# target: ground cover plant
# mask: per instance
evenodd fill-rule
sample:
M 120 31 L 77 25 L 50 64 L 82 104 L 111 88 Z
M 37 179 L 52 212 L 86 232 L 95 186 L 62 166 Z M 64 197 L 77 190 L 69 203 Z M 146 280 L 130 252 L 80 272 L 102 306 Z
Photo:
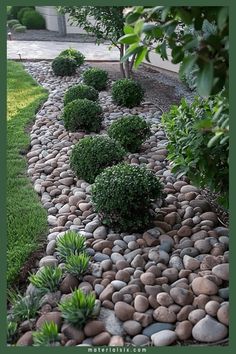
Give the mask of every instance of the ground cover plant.
M 33 189 L 29 180 L 26 176 L 26 162 L 20 154 L 25 152 L 29 144 L 29 137 L 25 130 L 28 124 L 33 121 L 35 112 L 46 98 L 47 94 L 46 90 L 38 86 L 34 80 L 25 72 L 21 64 L 9 61 L 7 70 L 8 79 L 7 83 L 8 87 L 8 97 L 7 146 L 7 280 L 9 284 L 13 284 L 13 282 L 19 274 L 20 270 L 32 252 L 38 248 L 39 237 L 43 235 L 47 228 L 47 217 L 45 212 Z

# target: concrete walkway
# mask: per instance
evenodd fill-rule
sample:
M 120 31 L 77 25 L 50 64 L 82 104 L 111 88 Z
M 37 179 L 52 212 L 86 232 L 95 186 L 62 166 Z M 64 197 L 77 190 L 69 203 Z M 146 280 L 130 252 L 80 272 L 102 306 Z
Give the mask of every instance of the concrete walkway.
M 70 47 L 78 50 L 82 52 L 85 56 L 86 60 L 91 61 L 119 61 L 119 50 L 115 47 L 109 50 L 109 44 L 103 44 L 97 45 L 93 43 L 62 42 L 50 41 L 23 41 L 7 40 L 7 59 L 21 59 L 26 60 L 36 59 L 40 60 L 49 59 L 54 59 L 61 51 L 69 48 Z

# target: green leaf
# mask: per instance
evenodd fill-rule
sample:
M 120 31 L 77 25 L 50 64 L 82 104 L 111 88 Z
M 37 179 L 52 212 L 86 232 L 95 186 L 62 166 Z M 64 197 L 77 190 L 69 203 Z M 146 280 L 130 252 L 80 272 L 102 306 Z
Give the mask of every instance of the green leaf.
M 195 57 L 197 56 L 189 56 L 184 58 L 179 72 L 180 76 L 184 74 L 187 74 L 191 72 L 192 68 L 195 63 L 197 58 Z
M 119 39 L 119 43 L 126 44 L 132 44 L 136 42 L 139 42 L 139 37 L 135 34 L 127 34 L 123 36 Z
M 179 47 L 177 46 L 173 48 L 172 53 L 172 62 L 173 64 L 177 64 L 177 63 L 181 62 L 184 56 L 184 54 L 182 48 L 183 47 Z
M 133 27 L 129 25 L 125 25 L 124 28 L 124 33 L 127 34 L 134 34 L 134 28 Z
M 131 45 L 128 49 L 125 54 L 121 59 L 121 63 L 125 62 L 125 60 L 126 62 L 128 58 L 134 54 L 138 53 L 139 49 L 139 44 L 135 43 L 136 44 Z
M 141 33 L 143 28 L 144 22 L 145 21 L 141 19 L 139 20 L 135 23 L 134 29 L 134 33 L 138 35 L 138 37 Z
M 140 18 L 141 14 L 136 12 L 133 13 L 133 12 L 129 14 L 128 14 L 126 18 L 126 23 L 128 24 L 132 24 L 138 20 Z
M 210 140 L 207 145 L 208 148 L 210 148 L 218 141 L 220 137 L 223 133 L 224 132 L 217 132 Z
M 164 60 L 165 59 L 167 60 L 168 59 L 166 47 L 166 41 L 163 41 L 161 45 L 160 45 L 156 48 L 156 52 L 160 54 L 162 59 Z
M 180 17 L 185 24 L 190 25 L 192 22 L 192 17 L 190 13 L 183 7 L 179 7 L 178 6 L 177 11 Z
M 143 47 L 139 47 L 140 51 L 137 54 L 134 65 L 135 69 L 139 68 L 138 67 L 144 59 L 145 58 L 148 51 L 148 49 L 147 48 L 142 46 Z
M 208 61 L 210 62 L 205 63 L 203 67 L 199 70 L 197 77 L 197 88 L 200 95 L 204 97 L 208 97 L 210 94 L 212 89 L 214 76 L 213 78 L 214 71 L 213 64 L 213 62 L 212 61 Z
M 144 23 L 142 31 L 144 32 L 142 33 L 147 33 L 152 31 L 153 30 L 157 28 L 157 26 L 153 24 L 148 23 Z
M 228 18 L 228 8 L 226 7 L 222 7 L 218 14 L 217 23 L 218 26 L 221 31 L 222 31 L 227 22 Z

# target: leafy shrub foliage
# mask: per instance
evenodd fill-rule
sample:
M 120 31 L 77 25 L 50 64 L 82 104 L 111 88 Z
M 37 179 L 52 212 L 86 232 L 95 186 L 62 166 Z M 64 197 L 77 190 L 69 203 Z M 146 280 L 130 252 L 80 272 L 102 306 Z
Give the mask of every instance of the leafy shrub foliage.
M 12 19 L 16 19 L 18 18 L 18 14 L 21 10 L 25 8 L 25 6 L 11 6 L 10 11 L 9 9 L 9 14 L 10 14 Z M 35 7 L 33 6 L 29 6 L 26 8 L 30 8 L 31 10 L 31 11 L 35 9 Z
M 91 68 L 87 70 L 86 70 L 83 75 L 83 80 L 85 84 L 93 87 L 97 90 L 100 91 L 105 89 L 107 85 L 108 79 L 108 73 L 105 71 L 101 69 L 97 68 Z
M 26 27 L 24 26 L 19 26 L 15 28 L 14 27 L 14 31 L 19 33 L 23 33 L 26 32 Z
M 69 273 L 78 278 L 79 278 L 87 271 L 89 264 L 90 258 L 87 253 L 84 252 L 77 255 L 71 255 L 67 257 L 65 266 L 65 270 Z
M 59 54 L 59 56 L 68 57 L 70 57 L 76 61 L 78 67 L 82 65 L 84 62 L 85 57 L 81 52 L 76 50 L 77 49 L 70 48 L 68 49 L 67 49 L 63 51 Z
M 17 14 L 17 19 L 21 22 L 25 12 L 30 11 L 32 12 L 32 8 L 30 7 L 23 7 L 22 10 L 21 8 Z
M 35 295 L 31 295 L 23 296 L 19 293 L 11 293 L 10 299 L 11 305 L 12 306 L 10 312 L 13 319 L 17 322 L 21 321 L 28 320 L 31 318 L 35 318 L 38 312 L 40 306 L 39 301 L 40 301 L 40 297 Z
M 12 28 L 15 32 L 17 29 L 17 28 L 22 27 L 20 23 L 17 23 L 13 25 Z
M 160 196 L 161 192 L 161 185 L 159 181 L 150 171 L 145 168 L 137 166 L 133 166 L 126 164 L 119 164 L 106 169 L 106 170 L 96 177 L 94 185 L 92 187 L 92 200 L 95 206 L 95 208 L 102 218 L 103 223 L 122 231 L 133 230 L 139 230 L 150 223 L 150 219 L 149 208 L 152 200 Z
M 52 69 L 55 75 L 58 76 L 71 76 L 75 74 L 77 65 L 75 60 L 74 59 L 70 57 L 65 57 L 59 56 L 55 58 L 52 63 Z
M 142 100 L 144 95 L 144 91 L 141 86 L 138 82 L 131 79 L 120 79 L 115 82 L 112 87 L 112 97 L 115 103 L 119 105 L 131 108 L 139 105 Z
M 43 16 L 38 12 L 34 10 L 30 11 L 25 11 L 23 16 L 21 20 L 22 24 L 28 28 L 26 29 L 45 29 L 45 20 Z
M 101 126 L 102 118 L 102 109 L 98 103 L 85 99 L 77 99 L 67 104 L 64 109 L 63 116 L 64 124 L 66 129 L 73 132 L 80 130 L 83 130 L 87 132 L 98 132 Z
M 169 152 L 168 157 L 173 163 L 172 171 L 179 174 L 177 176 L 186 175 L 197 185 L 201 187 L 207 187 L 214 192 L 219 192 L 224 199 L 223 203 L 227 205 L 228 185 L 228 139 L 224 137 L 219 144 L 214 144 L 215 138 L 213 127 L 215 123 L 213 119 L 216 109 L 217 103 L 220 98 L 217 96 L 207 100 L 205 99 L 195 98 L 194 102 L 189 104 L 183 99 L 178 107 L 173 105 L 169 112 L 164 114 L 162 119 L 169 141 L 168 148 Z M 222 114 L 222 119 L 224 119 L 222 108 L 218 114 Z
M 59 335 L 58 332 L 58 327 L 56 323 L 52 321 L 50 322 L 46 322 L 42 324 L 41 328 L 34 332 L 33 333 L 33 337 L 34 345 L 37 346 L 53 346 L 55 343 L 60 341 Z
M 30 281 L 32 285 L 41 290 L 42 293 L 52 292 L 56 291 L 61 280 L 62 276 L 62 272 L 61 268 L 57 267 L 49 266 L 45 266 L 36 274 L 32 274 L 29 278 Z
M 64 98 L 64 105 L 68 104 L 69 103 L 74 100 L 79 99 L 83 99 L 85 98 L 92 101 L 96 101 L 98 99 L 98 95 L 99 95 L 97 90 L 90 86 L 80 84 L 70 87 L 66 92 Z
M 17 328 L 18 326 L 16 322 L 12 321 L 8 321 L 7 324 L 7 343 L 10 343 L 14 341 L 16 337 L 17 332 Z
M 56 249 L 58 253 L 60 258 L 62 261 L 66 261 L 67 257 L 71 256 L 72 255 L 77 255 L 85 251 L 86 246 L 85 244 L 86 238 L 73 231 L 67 231 L 66 233 L 57 240 L 57 244 Z
M 13 28 L 13 26 L 17 24 L 20 25 L 19 21 L 16 19 L 10 19 L 12 20 L 8 20 L 7 23 L 7 24 L 9 28 Z
M 89 294 L 84 294 L 82 290 L 78 289 L 73 292 L 71 297 L 65 300 L 59 304 L 59 308 L 62 313 L 62 317 L 69 323 L 73 326 L 79 328 L 83 327 L 89 318 L 91 318 L 94 309 L 95 303 L 95 295 L 91 293 Z
M 75 146 L 72 151 L 70 162 L 71 167 L 78 177 L 83 179 L 90 183 L 94 182 L 96 176 L 100 173 L 107 167 L 122 161 L 123 158 L 126 152 L 121 146 L 120 143 L 108 137 L 98 136 L 92 137 L 86 137 L 79 141 Z
M 137 152 L 140 148 L 141 144 L 149 137 L 151 133 L 150 129 L 150 125 L 142 118 L 138 116 L 126 116 L 117 120 L 112 123 L 108 130 L 108 135 L 116 140 L 120 142 L 120 143 L 127 151 L 132 152 Z

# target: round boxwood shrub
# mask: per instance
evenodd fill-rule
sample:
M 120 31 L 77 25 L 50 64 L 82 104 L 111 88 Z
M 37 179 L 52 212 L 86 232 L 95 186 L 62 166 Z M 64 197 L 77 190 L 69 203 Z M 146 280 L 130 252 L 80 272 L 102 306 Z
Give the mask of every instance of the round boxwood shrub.
M 120 79 L 115 82 L 112 87 L 112 97 L 115 103 L 119 105 L 131 108 L 139 105 L 142 100 L 144 95 L 144 91 L 141 86 L 138 82 L 131 79 Z
M 70 164 L 73 171 L 74 171 L 78 178 L 82 178 L 86 181 L 90 183 L 94 182 L 96 176 L 103 171 L 106 167 L 111 166 L 119 162 L 121 162 L 126 152 L 118 142 L 108 137 L 100 136 L 95 136 L 91 137 L 86 137 L 79 141 L 79 143 L 73 148 L 70 160 Z
M 76 62 L 78 67 L 82 65 L 84 62 L 85 57 L 81 52 L 76 50 L 77 49 L 70 48 L 68 49 L 67 49 L 63 51 L 58 55 L 60 56 L 64 56 L 73 58 Z
M 97 68 L 91 68 L 87 70 L 86 70 L 83 75 L 83 79 L 84 83 L 88 85 L 93 87 L 99 91 L 103 90 L 106 88 L 108 80 L 108 73 L 105 71 L 101 69 Z
M 15 32 L 23 33 L 26 32 L 26 27 L 21 25 L 15 28 L 14 29 Z
M 12 28 L 14 31 L 19 27 L 21 27 L 23 26 L 19 23 L 17 23 L 13 25 Z
M 75 60 L 69 57 L 65 57 L 59 56 L 55 58 L 52 63 L 52 69 L 55 75 L 58 76 L 71 76 L 75 74 L 77 65 Z
M 137 152 L 144 141 L 151 135 L 150 126 L 142 117 L 135 115 L 137 116 L 127 116 L 123 117 L 112 123 L 108 130 L 108 135 L 113 138 L 119 141 L 126 150 L 130 152 Z
M 7 25 L 9 28 L 13 28 L 13 26 L 17 24 L 20 25 L 19 21 L 15 19 L 12 19 L 7 21 Z
M 41 14 L 34 10 L 30 11 L 25 11 L 21 21 L 22 24 L 28 28 L 26 29 L 45 29 L 45 20 L 43 16 Z
M 141 231 L 144 227 L 149 225 L 151 218 L 149 211 L 151 201 L 159 197 L 161 194 L 162 187 L 159 181 L 152 172 L 143 167 L 124 164 L 118 164 L 104 170 L 101 174 L 96 177 L 95 182 L 92 187 L 92 199 L 96 212 L 98 212 L 104 224 L 110 226 L 120 231 Z
M 74 132 L 78 130 L 83 130 L 87 132 L 98 132 L 101 126 L 102 118 L 102 110 L 101 106 L 97 104 L 97 103 L 87 99 L 78 99 L 69 103 L 65 106 L 64 111 L 62 117 L 64 121 L 65 128 L 70 131 Z
M 20 10 L 26 7 L 27 6 L 11 6 L 9 10 L 9 16 L 10 14 L 12 19 L 16 19 L 18 18 L 18 14 Z M 32 10 L 36 9 L 35 8 L 34 6 L 28 6 L 28 8 L 30 8 Z
M 21 22 L 25 12 L 30 11 L 32 12 L 32 8 L 30 7 L 25 7 L 21 8 L 17 14 L 17 19 Z
M 72 101 L 76 99 L 82 99 L 86 98 L 92 101 L 96 101 L 98 99 L 98 95 L 99 95 L 97 90 L 90 86 L 80 84 L 72 87 L 67 90 L 64 97 L 64 105 L 65 105 Z

